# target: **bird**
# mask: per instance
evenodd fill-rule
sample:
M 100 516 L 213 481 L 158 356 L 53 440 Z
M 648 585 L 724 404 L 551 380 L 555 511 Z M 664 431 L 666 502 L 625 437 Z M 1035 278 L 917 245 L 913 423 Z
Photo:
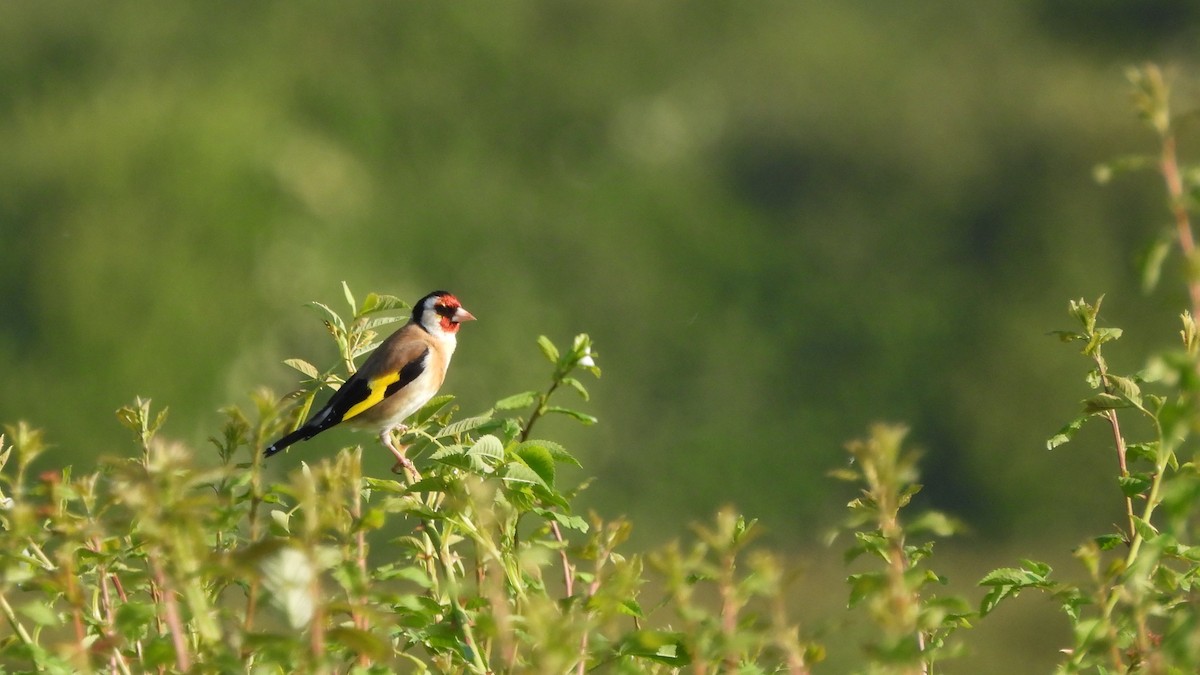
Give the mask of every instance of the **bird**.
M 278 439 L 262 452 L 267 458 L 302 440 L 307 440 L 343 422 L 375 429 L 382 444 L 396 456 L 397 463 L 393 471 L 401 467 L 419 477 L 411 460 L 405 456 L 406 446 L 396 446 L 392 431 L 408 431 L 404 421 L 427 403 L 437 392 L 444 380 L 457 343 L 456 335 L 463 322 L 476 320 L 452 293 L 438 289 L 426 295 L 413 306 L 411 319 L 379 345 L 356 372 L 300 427 Z

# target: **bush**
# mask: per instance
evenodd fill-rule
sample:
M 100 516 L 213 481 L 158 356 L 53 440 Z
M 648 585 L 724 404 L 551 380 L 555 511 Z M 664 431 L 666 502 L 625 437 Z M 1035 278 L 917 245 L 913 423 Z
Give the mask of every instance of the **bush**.
M 435 398 L 417 414 L 405 439 L 425 475 L 389 479 L 363 476 L 359 446 L 291 470 L 279 484 L 270 482 L 260 450 L 274 437 L 303 420 L 321 389 L 338 387 L 403 303 L 372 293 L 360 303 L 344 288 L 351 317 L 314 302 L 340 351 L 337 365 L 324 371 L 301 359 L 286 362 L 305 376 L 302 387 L 282 399 L 260 390 L 250 411 L 229 407 L 208 459 L 159 435 L 167 413 L 140 399 L 117 412 L 140 449 L 133 459 L 102 459 L 96 472 L 79 475 L 71 468 L 31 475 L 31 465 L 46 449 L 40 432 L 18 422 L 0 436 L 0 610 L 12 631 L 0 643 L 6 669 L 54 672 L 133 671 L 562 672 L 809 672 L 824 654 L 787 616 L 785 565 L 774 555 L 751 547 L 757 525 L 729 508 L 694 530 L 694 539 L 642 555 L 621 551 L 632 524 L 574 513 L 571 501 L 586 484 L 563 488 L 559 467 L 579 464 L 565 447 L 535 434 L 547 414 L 592 424 L 594 417 L 561 404 L 563 394 L 589 397 L 581 375 L 599 376 L 590 337 L 578 334 L 566 350 L 541 336 L 537 346 L 552 368 L 546 388 L 507 395 L 481 414 L 459 416 L 450 395 Z M 1147 255 L 1143 278 L 1152 287 L 1172 246 L 1182 253 L 1191 306 L 1181 316 L 1180 345 L 1150 357 L 1143 371 L 1123 375 L 1111 371 L 1104 354 L 1123 333 L 1100 322 L 1101 300 L 1069 304 L 1078 327 L 1057 334 L 1078 346 L 1091 364 L 1083 412 L 1047 442 L 1051 449 L 1070 441 L 1082 426 L 1096 419 L 1111 433 L 1125 518 L 1116 531 L 1096 536 L 1075 549 L 1088 578 L 1082 583 L 1058 581 L 1047 564 L 1028 560 L 987 573 L 978 610 L 962 598 L 936 592 L 944 579 L 929 567 L 934 541 L 959 529 L 953 517 L 929 510 L 910 517 L 905 509 L 919 489 L 916 453 L 903 447 L 904 428 L 880 424 L 848 447 L 851 463 L 833 474 L 859 487 L 842 528 L 853 538 L 845 558 L 868 567 L 849 575 L 849 606 L 864 609 L 875 633 L 866 646 L 867 672 L 928 673 L 964 648 L 959 632 L 1024 590 L 1045 592 L 1061 607 L 1075 634 L 1059 668 L 1063 672 L 1194 673 L 1200 666 L 1200 621 L 1193 590 L 1200 573 L 1200 548 L 1190 543 L 1200 492 L 1200 474 L 1183 449 L 1200 420 L 1195 394 L 1200 384 L 1200 269 L 1189 220 L 1200 193 L 1200 172 L 1179 165 L 1166 83 L 1155 67 L 1132 72 L 1138 109 L 1162 141 L 1157 157 L 1124 159 L 1097 171 L 1106 180 L 1122 168 L 1156 167 L 1165 178 L 1175 229 Z M 1137 438 L 1126 432 L 1131 416 L 1141 420 Z

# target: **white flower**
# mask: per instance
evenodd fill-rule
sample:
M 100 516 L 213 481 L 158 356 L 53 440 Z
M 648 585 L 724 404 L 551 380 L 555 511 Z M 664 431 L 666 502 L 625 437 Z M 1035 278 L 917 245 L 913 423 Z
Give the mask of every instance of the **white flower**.
M 314 613 L 312 590 L 312 584 L 317 572 L 312 562 L 305 553 L 295 548 L 286 547 L 261 562 L 264 585 L 271 594 L 272 599 L 283 609 L 291 626 L 296 629 L 302 628 L 308 624 Z
M 579 366 L 588 367 L 595 367 L 595 362 L 592 356 L 589 345 L 585 350 L 582 356 L 577 362 Z

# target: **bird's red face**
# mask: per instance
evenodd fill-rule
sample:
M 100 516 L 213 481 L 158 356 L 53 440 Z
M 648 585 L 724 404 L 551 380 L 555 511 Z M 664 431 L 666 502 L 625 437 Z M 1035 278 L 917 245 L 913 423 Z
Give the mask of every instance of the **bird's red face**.
M 439 297 L 433 307 L 438 316 L 440 328 L 444 331 L 452 334 L 457 332 L 462 322 L 475 320 L 474 316 L 462 307 L 460 302 L 455 296 L 448 294 Z

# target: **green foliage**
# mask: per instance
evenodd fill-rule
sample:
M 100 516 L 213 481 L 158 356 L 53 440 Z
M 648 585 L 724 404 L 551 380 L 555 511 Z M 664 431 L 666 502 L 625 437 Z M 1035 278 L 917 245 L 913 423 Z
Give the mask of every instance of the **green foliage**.
M 822 652 L 803 643 L 782 609 L 782 565 L 770 555 L 746 551 L 753 525 L 723 511 L 712 528 L 697 527 L 698 542 L 685 554 L 677 543 L 648 558 L 658 577 L 645 574 L 645 557 L 617 551 L 630 534 L 630 523 L 575 515 L 570 502 L 583 486 L 564 488 L 560 468 L 580 464 L 560 443 L 532 435 L 538 420 L 554 413 L 592 425 L 594 417 L 557 402 L 564 388 L 589 398 L 579 373 L 600 374 L 590 337 L 581 333 L 563 350 L 543 335 L 536 342 L 553 367 L 547 388 L 508 396 L 478 415 L 456 418 L 452 396 L 438 396 L 417 413 L 405 440 L 428 468 L 413 482 L 363 476 L 359 446 L 290 471 L 277 483 L 266 473 L 261 448 L 297 416 L 304 416 L 319 388 L 339 385 L 375 342 L 375 328 L 396 319 L 375 314 L 404 306 L 395 299 L 371 294 L 359 305 L 344 285 L 351 317 L 314 302 L 339 351 L 339 365 L 323 372 L 302 359 L 287 361 L 308 379 L 289 397 L 300 404 L 283 411 L 267 391 L 256 395 L 252 412 L 228 407 L 224 428 L 210 439 L 219 461 L 206 463 L 194 450 L 161 437 L 166 411 L 141 398 L 116 413 L 141 450 L 137 458 L 104 460 L 98 472 L 78 476 L 71 468 L 31 477 L 27 468 L 45 448 L 39 432 L 19 423 L 0 437 L 1 499 L 0 606 L 13 635 L 0 643 L 1 662 L 12 668 L 53 672 L 231 670 L 301 672 L 582 672 L 601 665 L 627 672 L 668 672 L 680 667 L 803 672 Z M 664 597 L 647 604 L 647 587 Z M 710 588 L 717 601 L 700 598 Z
M 1052 581 L 1050 565 L 1026 559 L 1019 568 L 995 569 L 979 582 L 989 589 L 981 604 L 980 616 L 987 616 L 1002 601 L 1030 588 L 1052 595 L 1073 625 L 1073 641 L 1059 672 L 1132 673 L 1195 673 L 1200 666 L 1200 617 L 1194 601 L 1194 581 L 1200 577 L 1200 550 L 1192 541 L 1200 479 L 1195 461 L 1179 454 L 1200 422 L 1197 403 L 1200 342 L 1194 317 L 1200 314 L 1200 280 L 1190 218 L 1196 207 L 1197 172 L 1178 163 L 1175 149 L 1177 120 L 1171 115 L 1167 82 L 1158 67 L 1150 66 L 1130 71 L 1138 114 L 1159 137 L 1161 150 L 1156 158 L 1120 161 L 1121 168 L 1155 167 L 1165 182 L 1169 208 L 1175 219 L 1175 235 L 1169 247 L 1160 241 L 1146 259 L 1142 277 L 1153 283 L 1170 251 L 1177 248 L 1184 258 L 1184 279 L 1192 304 L 1181 315 L 1180 344 L 1150 356 L 1144 370 L 1124 376 L 1111 371 L 1104 347 L 1122 338 L 1122 329 L 1100 325 L 1101 301 L 1072 300 L 1068 309 L 1078 328 L 1056 332 L 1064 341 L 1078 344 L 1091 365 L 1085 379 L 1092 392 L 1082 403 L 1083 411 L 1046 442 L 1051 451 L 1072 440 L 1088 420 L 1101 421 L 1111 438 L 1118 470 L 1114 497 L 1122 499 L 1126 521 L 1114 532 L 1104 533 L 1076 547 L 1075 556 L 1088 574 L 1083 583 Z M 1141 440 L 1132 441 L 1127 430 L 1131 417 L 1139 422 Z M 1111 172 L 1106 169 L 1097 175 L 1107 179 Z
M 854 441 L 847 445 L 852 460 L 849 467 L 833 472 L 834 477 L 860 485 L 860 496 L 848 504 L 850 515 L 842 527 L 854 533 L 855 544 L 845 552 L 847 563 L 865 555 L 882 562 L 882 569 L 849 575 L 849 607 L 865 606 L 879 634 L 866 648 L 874 665 L 870 672 L 891 673 L 933 673 L 935 661 L 954 655 L 958 648 L 949 638 L 958 628 L 966 627 L 972 614 L 966 601 L 954 596 L 937 597 L 932 588 L 946 581 L 924 564 L 933 551 L 933 542 L 925 538 L 951 536 L 960 526 L 945 514 L 928 510 L 910 519 L 901 519 L 901 514 L 921 488 L 917 481 L 917 453 L 904 450 L 902 444 L 908 430 L 900 426 L 876 425 L 868 438 Z
M 586 483 L 565 487 L 580 462 L 562 443 L 532 434 L 544 416 L 558 416 L 590 426 L 596 418 L 561 401 L 591 398 L 581 375 L 601 376 L 590 336 L 580 333 L 565 347 L 541 335 L 536 345 L 551 367 L 546 387 L 509 394 L 478 414 L 460 417 L 452 395 L 437 396 L 415 415 L 403 440 L 423 466 L 423 475 L 381 478 L 363 475 L 361 446 L 288 471 L 282 479 L 265 469 L 261 448 L 307 415 L 320 389 L 340 387 L 404 303 L 393 297 L 369 294 L 360 304 L 343 282 L 348 317 L 324 303 L 313 303 L 338 350 L 337 363 L 325 370 L 296 357 L 284 362 L 306 378 L 282 402 L 266 390 L 254 394 L 251 409 L 227 408 L 210 457 L 162 435 L 168 412 L 141 397 L 116 412 L 138 451 L 133 458 L 103 459 L 95 472 L 31 469 L 48 447 L 41 432 L 22 422 L 4 427 L 0 442 L 0 608 L 8 633 L 0 637 L 0 668 L 54 673 L 147 671 L 579 673 L 590 672 L 807 673 L 826 656 L 823 646 L 802 637 L 786 603 L 791 575 L 778 557 L 751 547 L 758 524 L 727 507 L 708 525 L 696 526 L 691 544 L 672 543 L 646 554 L 625 553 L 631 522 L 577 514 L 571 505 Z M 948 580 L 930 567 L 935 540 L 959 532 L 957 520 L 935 509 L 910 514 L 920 490 L 917 453 L 905 448 L 906 427 L 881 425 L 847 446 L 851 462 L 832 474 L 859 488 L 841 528 L 854 536 L 847 553 L 850 610 L 865 610 L 871 634 L 865 645 L 864 672 L 930 675 L 965 649 L 959 633 L 1028 589 L 1051 597 L 1072 630 L 1057 672 L 1174 674 L 1200 671 L 1199 546 L 1194 543 L 1200 475 L 1191 443 L 1200 422 L 1200 270 L 1190 219 L 1200 204 L 1200 169 L 1179 164 L 1167 79 L 1149 65 L 1131 72 L 1136 109 L 1161 141 L 1156 157 L 1121 160 L 1096 171 L 1104 181 L 1120 170 L 1154 167 L 1165 181 L 1174 234 L 1151 245 L 1141 276 L 1152 288 L 1177 248 L 1190 305 L 1181 315 L 1178 346 L 1152 353 L 1138 372 L 1116 373 L 1107 356 L 1127 334 L 1101 317 L 1102 298 L 1069 302 L 1074 327 L 1054 334 L 1079 348 L 1089 365 L 1081 411 L 1046 442 L 1049 452 L 1078 440 L 1084 427 L 1097 422 L 1111 439 L 1117 471 L 1109 493 L 1124 508 L 1122 523 L 1074 548 L 1084 580 L 1063 579 L 1046 563 L 1029 558 L 984 574 L 978 612 L 958 595 L 938 593 Z M 1068 467 L 1044 479 L 1059 483 L 1074 478 Z
M 1130 38 L 1192 41 L 1200 11 L 1138 9 L 1140 4 L 994 0 L 905 3 L 560 3 L 241 3 L 235 12 L 215 3 L 0 2 L 0 417 L 42 426 L 57 449 L 52 464 L 89 465 L 97 448 L 118 448 L 126 433 L 111 422 L 111 410 L 138 392 L 171 405 L 172 435 L 197 446 L 216 426 L 213 407 L 262 384 L 288 390 L 292 372 L 263 366 L 286 354 L 332 366 L 294 306 L 316 297 L 345 315 L 339 280 L 415 299 L 432 285 L 447 285 L 483 320 L 464 336 L 450 382 L 464 410 L 484 410 L 508 383 L 536 382 L 538 358 L 517 358 L 536 334 L 587 325 L 616 375 L 588 387 L 595 399 L 586 412 L 614 422 L 597 434 L 567 426 L 561 436 L 597 476 L 589 502 L 633 515 L 646 544 L 732 500 L 788 541 L 809 542 L 807 523 L 829 507 L 835 487 L 819 470 L 838 462 L 842 440 L 873 416 L 906 420 L 936 466 L 955 465 L 955 481 L 927 480 L 926 495 L 966 516 L 983 535 L 1045 537 L 1088 518 L 1103 503 L 1091 490 L 1022 485 L 1014 477 L 1054 469 L 1051 453 L 1013 452 L 1041 442 L 1070 394 L 1069 364 L 1033 336 L 1056 321 L 1057 299 L 1103 289 L 1131 326 L 1162 320 L 1162 303 L 1137 303 L 1127 245 L 1146 238 L 1143 214 L 1157 204 L 1132 182 L 1097 191 L 1080 169 L 1111 153 L 1138 149 L 1140 130 L 1116 101 L 1122 85 L 1111 65 L 1134 53 Z M 792 441 L 802 433 L 811 469 L 777 483 L 721 466 L 732 433 L 747 466 L 783 466 L 795 460 Z M 673 452 L 638 453 L 645 476 L 672 476 L 653 490 L 629 490 L 617 448 L 665 446 L 684 443 L 696 461 L 678 462 Z M 1062 518 L 1042 519 L 1030 502 L 1062 509 Z M 1110 15 L 1098 40 L 1096 12 Z

